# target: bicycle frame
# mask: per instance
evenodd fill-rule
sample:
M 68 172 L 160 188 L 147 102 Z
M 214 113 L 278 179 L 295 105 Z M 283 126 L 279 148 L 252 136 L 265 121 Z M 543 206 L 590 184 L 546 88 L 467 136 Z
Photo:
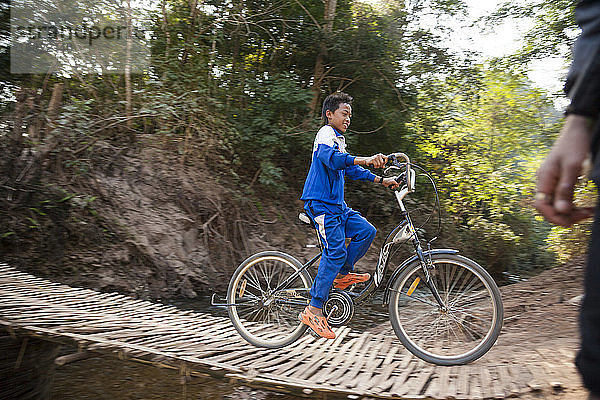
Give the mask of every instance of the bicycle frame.
M 402 153 L 397 153 L 393 156 L 406 159 L 406 184 L 401 190 L 394 192 L 400 208 L 402 221 L 388 234 L 381 248 L 375 273 L 364 289 L 353 297 L 353 302 L 358 305 L 365 301 L 380 287 L 388 267 L 389 255 L 393 245 L 403 243 L 411 239 L 416 254 L 406 261 L 394 272 L 389 280 L 384 295 L 383 304 L 386 304 L 389 297 L 389 288 L 395 277 L 407 266 L 413 261 L 418 260 L 422 267 L 426 278 L 424 283 L 428 286 L 442 310 L 446 307 L 430 277 L 429 269 L 433 267 L 430 258 L 431 254 L 446 253 L 455 254 L 459 251 L 449 249 L 431 250 L 423 251 L 420 241 L 409 214 L 403 202 L 406 195 L 414 191 L 416 174 L 410 167 L 409 157 Z M 306 270 L 320 258 L 321 252 L 306 263 L 302 267 L 274 289 L 276 291 L 285 289 L 300 274 L 302 270 Z M 316 231 L 318 243 L 317 247 L 322 251 L 323 247 L 318 231 Z

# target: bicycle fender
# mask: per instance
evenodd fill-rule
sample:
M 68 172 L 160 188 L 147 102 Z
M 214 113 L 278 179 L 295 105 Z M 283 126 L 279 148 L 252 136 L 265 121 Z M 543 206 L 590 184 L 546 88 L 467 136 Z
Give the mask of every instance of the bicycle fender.
M 409 265 L 418 260 L 418 256 L 415 255 L 410 258 L 406 260 L 397 268 L 394 271 L 388 280 L 384 292 L 382 302 L 382 306 L 389 304 L 390 289 L 393 284 L 402 271 Z M 424 251 L 423 254 L 426 258 L 430 255 L 448 254 L 451 255 L 458 254 L 460 251 L 453 249 L 435 249 L 428 251 Z

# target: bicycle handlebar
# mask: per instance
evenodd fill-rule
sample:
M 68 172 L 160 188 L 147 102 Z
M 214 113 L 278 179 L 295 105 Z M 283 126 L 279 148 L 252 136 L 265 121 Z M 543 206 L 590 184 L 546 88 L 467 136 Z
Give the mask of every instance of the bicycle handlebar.
M 407 188 L 408 188 L 408 192 L 414 191 L 414 180 L 412 179 L 410 165 L 410 160 L 408 156 L 404 153 L 399 152 L 397 153 L 392 153 L 386 156 L 389 162 L 391 161 L 396 167 L 399 159 L 403 159 L 406 164 L 406 172 L 405 172 Z M 396 178 L 396 182 L 400 183 L 400 176 Z
M 406 162 L 406 170 L 408 174 L 410 167 L 410 160 L 408 156 L 404 153 L 399 152 L 397 153 L 392 153 L 386 156 L 388 159 L 388 163 L 390 160 L 394 162 L 399 158 L 403 158 Z
M 392 161 L 392 166 L 399 167 L 398 159 L 402 159 L 405 161 L 406 167 L 405 175 L 408 192 L 414 192 L 414 182 L 412 174 L 411 176 L 410 160 L 408 156 L 404 153 L 399 152 L 397 153 L 392 153 L 386 156 L 387 160 L 386 164 Z M 402 179 L 401 180 L 402 175 L 395 178 L 397 183 L 401 183 Z M 369 164 L 369 166 L 373 167 L 373 164 Z M 395 190 L 394 188 L 390 190 Z

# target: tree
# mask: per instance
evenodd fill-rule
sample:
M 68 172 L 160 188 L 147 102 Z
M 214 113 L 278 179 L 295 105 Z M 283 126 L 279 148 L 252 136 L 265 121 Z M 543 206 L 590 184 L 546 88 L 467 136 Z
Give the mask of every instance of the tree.
M 540 229 L 530 210 L 525 207 L 535 185 L 535 168 L 541 157 L 540 149 L 548 149 L 553 136 L 557 133 L 560 117 L 553 107 L 550 99 L 520 76 L 498 70 L 482 70 L 479 88 L 472 93 L 464 93 L 462 83 L 449 79 L 440 84 L 446 88 L 446 100 L 437 107 L 445 107 L 445 112 L 429 111 L 417 117 L 422 122 L 414 127 L 424 137 L 419 146 L 424 155 L 429 155 L 438 166 L 437 172 L 441 179 L 444 207 L 457 225 L 464 244 L 476 259 L 484 260 L 487 267 L 497 275 L 509 269 L 522 268 L 526 269 L 539 264 L 541 259 L 548 260 L 547 254 L 540 249 L 548 229 Z
M 523 47 L 507 59 L 506 65 L 525 69 L 530 61 L 547 57 L 558 57 L 569 59 L 572 45 L 578 33 L 578 29 L 574 17 L 574 11 L 577 0 L 538 0 L 525 3 L 505 2 L 493 13 L 484 19 L 488 24 L 496 24 L 508 18 L 530 20 L 533 24 L 532 28 L 525 34 Z

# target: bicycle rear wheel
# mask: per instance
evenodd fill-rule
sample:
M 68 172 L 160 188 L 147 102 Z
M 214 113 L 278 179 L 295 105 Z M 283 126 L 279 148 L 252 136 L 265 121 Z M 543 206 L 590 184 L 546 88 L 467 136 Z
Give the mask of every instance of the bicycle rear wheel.
M 426 282 L 425 275 L 419 261 L 412 263 L 401 273 L 392 285 L 392 293 L 389 306 L 390 320 L 396 334 L 406 348 L 412 353 L 425 361 L 440 365 L 457 365 L 469 363 L 484 355 L 494 344 L 500 332 L 503 321 L 503 307 L 500 293 L 497 286 L 489 274 L 478 264 L 462 256 L 449 254 L 439 254 L 431 256 L 434 268 L 430 270 L 431 279 L 446 307 L 446 310 L 439 306 Z
M 307 327 L 299 321 L 298 316 L 309 302 L 309 290 L 312 284 L 312 279 L 306 270 L 302 270 L 302 264 L 290 255 L 275 251 L 269 251 L 256 254 L 247 259 L 238 267 L 230 281 L 227 294 L 228 312 L 233 325 L 242 337 L 250 343 L 258 347 L 277 348 L 285 346 L 295 341 L 306 331 Z M 290 281 L 280 290 L 274 290 L 286 280 Z M 297 274 L 293 279 L 289 279 L 293 274 Z

